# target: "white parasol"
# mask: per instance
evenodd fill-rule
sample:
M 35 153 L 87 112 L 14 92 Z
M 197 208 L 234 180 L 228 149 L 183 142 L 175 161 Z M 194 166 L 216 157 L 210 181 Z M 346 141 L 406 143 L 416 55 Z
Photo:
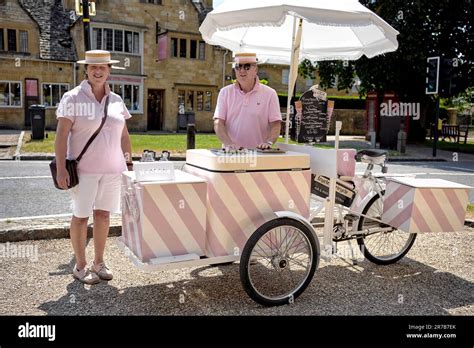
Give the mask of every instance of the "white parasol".
M 297 76 L 297 68 L 299 60 L 306 58 L 314 61 L 329 60 L 355 60 L 364 55 L 370 58 L 383 53 L 395 51 L 398 46 L 397 37 L 399 33 L 381 18 L 355 0 L 225 0 L 222 4 L 208 14 L 200 28 L 203 38 L 207 43 L 224 47 L 235 52 L 256 52 L 260 60 L 269 63 L 285 63 L 290 65 L 290 74 L 288 86 L 288 96 L 287 115 L 290 114 L 290 101 Z M 286 117 L 285 143 L 288 143 L 289 117 Z

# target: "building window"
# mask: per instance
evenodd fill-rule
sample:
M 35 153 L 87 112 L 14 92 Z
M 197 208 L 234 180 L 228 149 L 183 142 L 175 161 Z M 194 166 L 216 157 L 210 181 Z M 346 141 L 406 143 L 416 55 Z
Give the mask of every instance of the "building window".
M 199 59 L 201 60 L 205 60 L 205 42 L 203 41 L 199 41 Z
M 141 85 L 137 84 L 128 84 L 117 82 L 110 82 L 110 87 L 112 91 L 120 96 L 123 100 L 127 108 L 131 112 L 138 111 L 142 110 L 140 103 L 140 95 Z
M 111 29 L 105 29 L 103 30 L 104 36 L 104 45 L 106 50 L 109 51 L 113 51 L 113 30 Z
M 132 53 L 133 49 L 133 33 L 129 31 L 125 31 L 125 36 L 124 43 L 125 47 L 124 48 L 124 52 L 131 53 Z
M 16 81 L 0 81 L 0 107 L 21 107 L 22 105 L 21 95 L 22 95 L 21 87 L 21 83 Z
M 69 89 L 69 84 L 46 83 L 42 83 L 42 104 L 48 107 L 57 107 L 62 97 Z
M 186 94 L 186 111 L 193 111 L 194 109 L 194 91 L 188 90 Z
M 4 29 L 2 28 L 0 28 L 0 51 L 4 51 L 5 50 L 4 39 Z
M 178 39 L 176 38 L 171 38 L 171 57 L 178 57 Z
M 93 28 L 92 35 L 93 36 L 92 39 L 93 44 L 92 45 L 94 49 L 102 49 L 102 28 Z
M 289 81 L 289 69 L 282 69 L 281 72 L 282 80 L 282 84 L 287 85 L 288 85 Z
M 148 3 L 152 4 L 161 5 L 162 5 L 162 0 L 148 0 Z
M 139 33 L 134 32 L 133 35 L 133 53 L 138 54 L 139 54 Z
M 114 30 L 114 51 L 118 52 L 122 52 L 123 50 L 123 31 L 121 30 Z
M 194 90 L 178 90 L 178 113 L 182 114 L 186 111 L 212 111 L 212 91 Z
M 190 58 L 192 59 L 196 59 L 197 57 L 197 40 L 190 40 Z
M 202 91 L 197 91 L 196 100 L 197 101 L 196 106 L 196 110 L 199 111 L 203 111 L 204 99 L 204 92 Z
M 179 57 L 184 58 L 188 57 L 187 56 L 187 40 L 185 39 L 180 39 L 179 42 L 179 53 L 180 51 Z
M 212 92 L 210 91 L 206 91 L 205 98 L 205 106 L 204 110 L 207 111 L 212 111 Z
M 20 52 L 25 53 L 29 52 L 28 51 L 28 32 L 26 31 L 20 31 Z
M 12 29 L 7 29 L 8 51 L 17 51 L 17 45 L 16 34 L 16 30 Z
M 138 32 L 119 30 L 121 29 L 99 28 L 93 28 L 92 39 L 92 49 L 104 49 L 113 52 L 123 52 L 128 53 L 139 54 L 140 42 L 140 35 Z
M 171 45 L 170 56 L 175 58 L 179 57 L 180 58 L 185 58 L 205 60 L 205 41 L 200 41 L 196 39 L 191 39 L 171 37 Z M 188 47 L 189 49 L 189 56 L 188 53 Z M 189 40 L 189 46 L 187 45 Z
M 178 113 L 180 114 L 184 114 L 185 112 L 185 91 L 181 90 L 179 90 L 178 93 Z

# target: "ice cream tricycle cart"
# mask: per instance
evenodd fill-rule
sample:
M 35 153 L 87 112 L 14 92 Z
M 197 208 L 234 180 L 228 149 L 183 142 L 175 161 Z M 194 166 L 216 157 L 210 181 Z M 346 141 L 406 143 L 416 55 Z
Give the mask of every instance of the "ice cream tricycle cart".
M 171 162 L 138 163 L 134 172 L 124 172 L 122 176 L 122 234 L 119 244 L 137 267 L 146 271 L 153 271 L 227 263 L 240 261 L 240 276 L 243 287 L 249 296 L 258 303 L 268 306 L 292 303 L 309 286 L 321 257 L 331 257 L 335 252 L 337 243 L 356 240 L 364 256 L 370 261 L 380 264 L 389 264 L 397 261 L 409 251 L 418 233 L 461 231 L 469 195 L 469 187 L 443 180 L 387 177 L 385 164 L 386 154 L 379 150 L 338 150 L 336 141 L 336 149 L 320 149 L 308 146 L 279 144 L 282 153 L 249 151 L 229 153 L 207 150 L 187 150 L 186 163 L 178 171 Z M 317 214 L 324 214 L 324 225 L 321 246 L 312 221 Z M 368 165 L 363 175 L 355 175 L 355 156 Z M 378 175 L 371 173 L 375 166 L 382 167 L 382 173 Z

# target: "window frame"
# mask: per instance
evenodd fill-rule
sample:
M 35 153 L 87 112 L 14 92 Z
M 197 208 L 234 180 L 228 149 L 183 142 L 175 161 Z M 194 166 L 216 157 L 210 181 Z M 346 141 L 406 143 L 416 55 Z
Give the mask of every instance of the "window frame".
M 23 53 L 27 53 L 29 52 L 28 31 L 26 30 L 18 30 L 19 42 L 19 51 L 17 52 Z M 22 38 L 22 34 L 24 34 L 23 41 Z M 25 50 L 22 49 L 25 48 Z
M 112 78 L 112 80 L 108 80 L 107 83 L 109 84 L 110 90 L 119 95 L 122 99 L 126 107 L 125 98 L 124 100 L 125 86 L 130 84 L 131 88 L 131 98 L 132 108 L 133 106 L 134 94 L 135 94 L 133 86 L 138 86 L 138 96 L 136 100 L 138 100 L 139 106 L 138 110 L 126 109 L 128 110 L 130 114 L 143 114 L 143 100 L 142 95 L 144 87 L 143 83 L 134 83 L 118 81 L 114 81 Z M 121 91 L 121 95 L 116 92 L 115 91 L 115 86 L 122 86 Z
M 18 44 L 17 35 L 17 31 L 18 30 L 14 29 L 7 28 L 7 37 L 6 44 L 7 52 L 18 52 Z M 14 39 L 15 47 L 12 51 L 12 49 L 10 49 L 10 33 L 13 32 L 14 34 Z
M 200 38 L 196 36 L 188 36 L 178 33 L 175 34 L 171 33 L 169 40 L 169 58 L 185 59 L 189 59 L 195 61 L 197 60 L 205 62 L 206 58 L 206 43 Z M 192 47 L 192 41 L 196 42 L 194 53 L 196 57 L 191 57 Z M 185 52 L 186 56 L 181 56 L 183 43 L 183 39 L 185 43 Z
M 184 112 L 214 112 L 215 108 L 213 104 L 213 96 L 214 92 L 212 89 L 208 89 L 200 87 L 195 88 L 179 88 L 177 92 L 177 97 L 176 102 L 177 100 L 178 114 L 179 112 L 180 98 L 182 98 L 182 93 L 184 93 Z M 193 95 L 193 100 L 192 98 L 193 108 L 188 110 L 188 97 L 191 91 Z M 208 97 L 207 93 L 210 93 L 210 110 L 206 110 L 206 101 Z M 203 109 L 199 110 L 199 104 L 198 95 L 202 92 L 202 108 Z
M 108 51 L 112 53 L 131 55 L 139 57 L 141 56 L 140 49 L 142 44 L 141 39 L 142 32 L 134 30 L 130 28 L 120 27 L 111 27 L 98 25 L 91 28 L 93 33 L 96 29 L 99 33 L 100 30 L 101 42 L 101 48 L 97 48 L 97 40 L 94 40 L 94 35 L 92 35 L 92 49 L 103 49 Z M 121 31 L 122 45 L 122 50 L 120 51 L 115 50 L 116 46 L 115 40 L 117 31 Z M 131 33 L 132 45 L 131 43 L 130 52 L 125 51 L 126 42 L 125 44 L 126 37 L 126 33 Z M 109 36 L 105 35 L 106 30 L 110 30 L 112 39 L 111 45 L 111 49 L 107 47 L 107 42 L 106 38 Z
M 51 87 L 50 91 L 51 95 L 53 94 L 52 87 L 54 85 L 58 85 L 59 87 L 59 95 L 61 92 L 61 86 L 65 86 L 67 87 L 67 91 L 65 93 L 69 91 L 70 91 L 70 84 L 68 83 L 61 83 L 53 82 L 49 83 L 47 82 L 43 82 L 45 83 L 41 83 L 41 105 L 45 105 L 45 101 L 44 98 L 45 98 L 44 94 L 44 90 L 43 86 L 46 85 L 50 85 Z M 50 105 L 45 107 L 47 108 L 45 109 L 55 109 L 58 107 L 55 105 Z M 64 94 L 59 96 L 59 102 L 62 98 L 62 97 Z M 53 100 L 53 95 L 52 97 L 52 102 Z
M 0 28 L 0 51 L 5 51 L 5 43 L 4 36 L 5 28 Z
M 10 83 L 9 90 L 11 90 L 11 85 L 12 83 L 19 84 L 20 86 L 20 105 L 10 105 L 12 104 L 6 105 L 0 104 L 0 108 L 23 108 L 23 86 L 21 81 L 7 80 L 0 80 L 0 83 Z M 9 103 L 11 103 L 11 96 L 9 96 Z

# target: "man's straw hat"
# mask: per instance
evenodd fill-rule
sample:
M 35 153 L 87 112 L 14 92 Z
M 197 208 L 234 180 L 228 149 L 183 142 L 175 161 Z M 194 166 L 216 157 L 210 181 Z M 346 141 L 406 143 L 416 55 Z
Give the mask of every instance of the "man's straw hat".
M 254 64 L 258 64 L 258 60 L 256 54 L 257 53 L 236 53 L 234 57 L 233 56 L 233 60 L 232 64 L 249 64 L 247 63 Z

